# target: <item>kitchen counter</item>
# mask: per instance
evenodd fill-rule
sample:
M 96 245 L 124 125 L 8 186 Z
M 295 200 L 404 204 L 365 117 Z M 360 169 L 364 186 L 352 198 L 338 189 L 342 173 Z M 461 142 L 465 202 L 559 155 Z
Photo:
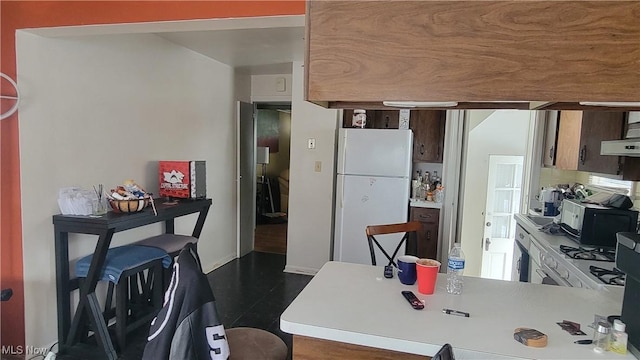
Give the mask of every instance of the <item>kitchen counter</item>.
M 413 207 L 432 208 L 441 209 L 442 207 L 442 203 L 438 203 L 433 201 L 418 200 L 414 199 L 410 199 L 410 206 Z
M 466 277 L 462 296 L 446 294 L 446 274 L 439 274 L 435 294 L 427 296 L 419 293 L 416 285 L 402 285 L 396 277 L 389 279 L 384 278 L 380 267 L 328 261 L 281 316 L 280 326 L 283 331 L 294 335 L 293 354 L 304 353 L 303 345 L 307 339 L 320 339 L 339 346 L 329 346 L 333 356 L 338 356 L 336 350 L 347 346 L 362 346 L 373 351 L 380 349 L 390 350 L 398 357 L 397 352 L 433 356 L 444 343 L 452 344 L 457 359 L 498 359 L 502 358 L 533 359 L 634 359 L 631 355 L 596 354 L 589 345 L 576 345 L 572 341 L 592 338 L 593 330 L 587 327 L 593 320 L 595 314 L 605 315 L 620 314 L 622 293 Z M 513 330 L 519 327 L 534 328 L 548 335 L 548 345 L 544 348 L 526 347 L 513 339 Z M 425 310 L 414 311 L 401 294 L 401 290 L 411 290 L 421 299 L 425 300 Z M 587 336 L 573 336 L 555 324 L 564 320 L 580 323 Z M 442 314 L 443 307 L 471 313 L 469 318 Z M 324 348 L 316 349 L 317 357 L 304 357 L 308 359 L 320 359 L 327 354 Z

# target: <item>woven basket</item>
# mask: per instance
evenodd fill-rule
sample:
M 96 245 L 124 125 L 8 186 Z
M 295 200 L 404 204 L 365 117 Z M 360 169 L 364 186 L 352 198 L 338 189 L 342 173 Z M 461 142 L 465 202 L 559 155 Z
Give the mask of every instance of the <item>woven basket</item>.
M 114 212 L 119 213 L 130 213 L 139 212 L 143 210 L 149 203 L 149 199 L 150 198 L 146 197 L 141 199 L 125 200 L 108 200 Z

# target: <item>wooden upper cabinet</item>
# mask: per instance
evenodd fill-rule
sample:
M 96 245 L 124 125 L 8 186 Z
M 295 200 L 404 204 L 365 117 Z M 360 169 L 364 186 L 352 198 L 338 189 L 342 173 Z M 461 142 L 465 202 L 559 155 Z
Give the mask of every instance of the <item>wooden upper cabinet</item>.
M 410 112 L 410 120 L 409 125 L 413 133 L 413 162 L 443 163 L 444 136 L 446 112 L 434 110 L 415 110 Z
M 399 110 L 366 110 L 367 120 L 365 128 L 390 129 L 397 129 L 399 126 Z M 353 109 L 346 109 L 343 113 L 343 127 L 348 128 L 352 127 Z
M 621 170 L 619 156 L 604 156 L 600 154 L 601 141 L 621 139 L 622 135 L 625 116 L 623 112 L 598 112 L 576 111 L 561 111 L 559 119 L 556 160 L 556 168 L 566 170 L 576 170 L 607 174 L 620 174 Z
M 360 108 L 367 103 L 382 105 L 381 101 L 458 101 L 462 107 L 481 108 L 501 108 L 502 104 L 490 102 L 534 102 L 576 105 L 579 101 L 598 101 L 639 102 L 640 95 L 640 1 L 349 1 L 309 0 L 307 7 L 306 99 L 329 107 Z M 529 108 L 530 103 L 520 103 L 520 107 Z M 467 102 L 483 102 L 476 106 Z

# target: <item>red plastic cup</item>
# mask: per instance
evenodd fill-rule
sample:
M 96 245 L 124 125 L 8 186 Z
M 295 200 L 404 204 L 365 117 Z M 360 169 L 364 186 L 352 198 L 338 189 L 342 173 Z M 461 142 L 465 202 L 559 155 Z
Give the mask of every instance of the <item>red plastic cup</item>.
M 441 263 L 438 261 L 431 259 L 417 259 L 416 264 L 418 290 L 421 294 L 430 295 L 434 293 L 437 276 Z

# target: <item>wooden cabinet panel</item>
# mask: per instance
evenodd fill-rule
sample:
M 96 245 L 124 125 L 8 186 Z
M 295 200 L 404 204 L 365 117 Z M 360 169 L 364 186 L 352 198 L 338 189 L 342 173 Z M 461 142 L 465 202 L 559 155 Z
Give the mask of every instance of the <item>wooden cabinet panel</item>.
M 620 174 L 621 170 L 619 157 L 615 156 L 604 156 L 600 155 L 601 141 L 621 139 L 623 126 L 624 113 L 620 112 L 588 112 L 584 111 L 583 115 L 580 150 L 579 157 L 578 170 L 585 171 L 608 174 Z
M 387 129 L 397 129 L 399 125 L 399 110 L 380 110 L 375 112 L 374 128 Z
M 582 111 L 561 111 L 559 121 L 559 126 L 557 143 L 556 166 L 558 169 L 569 170 L 577 170 L 580 144 L 580 131 L 582 116 Z
M 640 97 L 640 52 L 640 2 L 634 1 L 346 1 L 309 0 L 307 10 L 306 99 L 314 102 L 325 103 L 335 102 L 428 101 L 484 102 L 489 101 L 542 101 L 574 103 L 581 101 L 638 101 Z
M 442 163 L 443 159 L 445 119 L 446 115 L 446 111 L 426 110 L 411 110 L 409 126 L 413 131 L 414 140 L 413 141 L 413 161 L 416 162 Z
M 410 215 L 411 221 L 418 221 L 422 223 L 422 230 L 418 233 L 417 256 L 421 258 L 425 258 L 436 259 L 437 255 L 438 236 L 439 226 L 439 209 L 411 207 Z
M 560 115 L 557 146 L 556 168 L 566 170 L 575 170 L 608 174 L 620 174 L 620 159 L 616 156 L 606 156 L 600 155 L 601 141 L 620 139 L 622 135 L 624 116 L 624 112 L 599 112 L 577 111 L 561 111 Z

